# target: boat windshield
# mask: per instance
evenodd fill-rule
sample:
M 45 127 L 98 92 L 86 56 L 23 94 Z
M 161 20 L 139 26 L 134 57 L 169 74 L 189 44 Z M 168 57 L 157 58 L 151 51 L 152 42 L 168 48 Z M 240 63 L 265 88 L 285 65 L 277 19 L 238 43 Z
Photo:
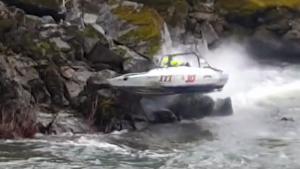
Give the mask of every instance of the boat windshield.
M 166 55 L 161 58 L 160 62 L 159 62 L 161 67 L 177 67 L 181 66 L 196 67 L 201 67 L 205 68 L 210 67 L 210 66 L 205 59 L 199 56 L 194 53 L 182 53 L 180 54 L 176 54 Z

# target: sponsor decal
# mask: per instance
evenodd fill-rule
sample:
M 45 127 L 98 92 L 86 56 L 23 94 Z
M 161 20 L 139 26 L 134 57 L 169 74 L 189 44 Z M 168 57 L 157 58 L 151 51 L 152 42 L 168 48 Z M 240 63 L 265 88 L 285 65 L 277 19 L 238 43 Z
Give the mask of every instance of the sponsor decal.
M 161 76 L 160 78 L 160 82 L 172 82 L 172 75 L 167 75 L 169 76 Z
M 185 83 L 194 83 L 196 80 L 196 75 L 188 75 L 185 81 Z

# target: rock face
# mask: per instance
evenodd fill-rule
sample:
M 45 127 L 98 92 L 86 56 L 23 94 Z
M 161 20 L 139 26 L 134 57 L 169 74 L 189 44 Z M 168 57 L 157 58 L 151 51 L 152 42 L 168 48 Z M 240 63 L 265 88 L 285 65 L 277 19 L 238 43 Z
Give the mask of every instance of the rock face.
M 139 122 L 148 124 L 155 123 L 170 123 L 186 119 L 193 119 L 211 115 L 229 115 L 233 112 L 230 99 L 216 101 L 207 96 L 197 94 L 181 95 L 163 100 L 155 98 L 143 98 L 110 88 L 106 79 L 122 74 L 129 73 L 144 72 L 153 67 L 152 59 L 160 50 L 163 43 L 163 32 L 166 22 L 170 30 L 172 38 L 182 44 L 187 44 L 202 40 L 210 47 L 217 45 L 219 41 L 233 34 L 239 36 L 246 37 L 249 51 L 258 58 L 276 58 L 294 62 L 299 60 L 300 17 L 298 8 L 299 0 L 276 0 L 272 1 L 262 0 L 220 0 L 214 1 L 180 0 L 135 0 L 135 2 L 118 0 L 114 1 L 96 0 L 83 1 L 41 0 L 3 0 L 0 4 L 0 107 L 2 111 L 0 117 L 0 137 L 6 138 L 23 137 L 33 137 L 36 132 L 47 134 L 65 132 L 80 132 L 99 131 L 107 133 L 117 130 L 127 129 L 132 130 L 136 129 Z M 161 105 L 166 100 L 169 104 Z M 77 128 L 75 123 L 80 123 Z
M 0 137 L 6 138 L 21 137 L 32 137 L 37 131 L 47 134 L 63 132 L 88 132 L 91 127 L 95 127 L 97 131 L 110 132 L 114 130 L 131 129 L 135 127 L 128 111 L 122 108 L 123 103 L 119 98 L 121 94 L 109 88 L 104 82 L 108 78 L 116 75 L 115 71 L 119 73 L 147 70 L 147 65 L 151 65 L 151 61 L 140 55 L 128 47 L 123 47 L 113 42 L 101 26 L 85 16 L 85 27 L 75 22 L 56 23 L 49 17 L 33 13 L 35 15 L 27 15 L 24 4 L 36 7 L 43 11 L 45 7 L 58 12 L 58 7 L 38 1 L 10 1 L 9 5 L 15 5 L 23 9 L 9 8 L 3 4 L 0 5 L 0 44 L 1 92 L 0 106 L 5 113 L 1 113 Z M 79 119 L 85 117 L 90 123 L 77 128 L 70 127 L 80 121 L 85 122 Z M 140 68 L 136 65 L 141 63 L 145 64 Z M 62 116 L 69 119 L 60 120 Z

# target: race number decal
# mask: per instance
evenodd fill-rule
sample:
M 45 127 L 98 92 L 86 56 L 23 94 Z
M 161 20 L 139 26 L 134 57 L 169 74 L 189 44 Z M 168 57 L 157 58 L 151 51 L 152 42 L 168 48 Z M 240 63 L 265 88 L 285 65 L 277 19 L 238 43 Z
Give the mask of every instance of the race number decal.
M 172 76 L 170 75 L 166 76 L 161 76 L 160 78 L 160 82 L 172 82 Z
M 187 83 L 194 83 L 196 80 L 196 75 L 188 75 L 185 81 Z

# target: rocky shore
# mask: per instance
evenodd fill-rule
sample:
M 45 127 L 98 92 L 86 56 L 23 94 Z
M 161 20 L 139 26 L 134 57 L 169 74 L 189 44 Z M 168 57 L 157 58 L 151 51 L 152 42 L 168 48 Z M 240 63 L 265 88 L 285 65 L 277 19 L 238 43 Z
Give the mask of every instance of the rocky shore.
M 137 2 L 112 0 L 43 0 L 1 0 L 0 6 L 0 138 L 6 138 L 33 137 L 36 133 L 51 134 L 66 132 L 80 133 L 99 132 L 109 133 L 116 130 L 134 130 L 139 128 L 140 124 L 163 123 L 175 122 L 184 119 L 200 118 L 209 115 L 217 115 L 218 111 L 228 109 L 217 105 L 219 103 L 206 96 L 195 94 L 177 96 L 163 108 L 149 111 L 146 105 L 159 103 L 161 98 L 143 98 L 109 88 L 105 84 L 106 79 L 120 74 L 146 71 L 153 67 L 153 59 L 161 50 L 164 43 L 164 31 L 166 23 L 170 31 L 172 40 L 179 44 L 191 44 L 198 40 L 205 40 L 210 48 L 214 48 L 223 40 L 234 35 L 246 44 L 250 52 L 259 59 L 270 57 L 292 62 L 299 61 L 300 46 L 300 5 L 297 0 L 282 1 L 278 0 L 271 2 L 263 0 L 259 3 L 253 0 L 242 3 L 238 0 L 197 1 L 193 0 L 135 0 Z

